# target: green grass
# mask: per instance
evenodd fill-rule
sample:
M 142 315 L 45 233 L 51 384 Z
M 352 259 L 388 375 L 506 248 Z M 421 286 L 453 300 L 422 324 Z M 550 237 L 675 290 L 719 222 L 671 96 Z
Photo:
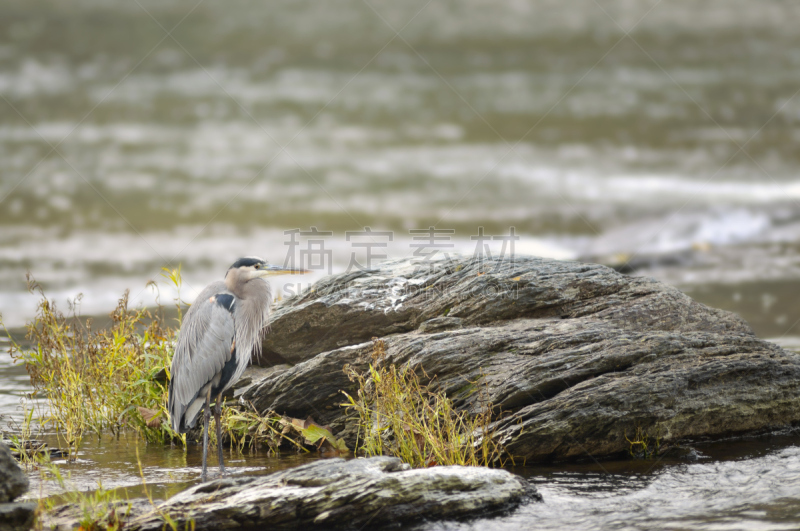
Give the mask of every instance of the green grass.
M 407 365 L 401 367 L 386 363 L 384 341 L 375 338 L 373 349 L 373 362 L 366 373 L 359 373 L 350 366 L 344 368 L 347 375 L 360 386 L 356 397 L 344 393 L 349 401 L 345 404 L 358 417 L 358 439 L 356 451 L 368 456 L 381 455 L 397 456 L 415 468 L 442 465 L 486 466 L 501 465 L 510 458 L 496 440 L 492 428 L 492 404 L 484 403 L 481 412 L 471 416 L 463 411 L 457 411 L 444 393 L 431 390 L 428 385 L 423 385 L 415 371 Z
M 629 443 L 629 453 L 632 459 L 653 459 L 658 455 L 661 449 L 661 439 L 659 433 L 661 429 L 656 429 L 657 433 L 655 437 L 650 435 L 640 427 L 637 427 L 634 435 L 632 439 L 625 436 L 626 441 Z
M 40 296 L 36 318 L 27 325 L 26 338 L 35 346 L 27 351 L 14 341 L 9 352 L 16 362 L 24 363 L 36 395 L 48 398 L 48 408 L 39 412 L 37 420 L 42 424 L 54 428 L 66 445 L 72 460 L 85 434 L 109 432 L 117 434 L 124 429 L 135 429 L 145 440 L 163 442 L 177 438 L 168 423 L 160 423 L 157 428 L 147 427 L 136 407 L 153 409 L 166 418 L 167 383 L 155 376 L 169 366 L 177 330 L 164 324 L 163 312 L 152 312 L 146 309 L 130 309 L 126 292 L 111 315 L 111 323 L 108 328 L 93 330 L 91 319 L 83 320 L 75 315 L 67 317 L 47 298 L 39 285 L 29 278 L 29 289 Z

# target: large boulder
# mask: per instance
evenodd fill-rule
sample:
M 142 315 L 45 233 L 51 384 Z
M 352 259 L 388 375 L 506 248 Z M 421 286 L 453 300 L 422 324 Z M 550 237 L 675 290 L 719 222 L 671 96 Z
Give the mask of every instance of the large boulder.
M 800 422 L 800 356 L 755 337 L 747 323 L 736 315 L 701 305 L 676 289 L 651 279 L 627 277 L 601 265 L 530 258 L 481 261 L 463 258 L 438 262 L 433 269 L 404 260 L 386 263 L 378 270 L 330 277 L 316 284 L 310 292 L 284 302 L 274 314 L 271 333 L 265 339 L 266 358 L 293 364 L 290 368 L 276 371 L 250 387 L 243 396 L 258 408 L 329 424 L 352 443 L 356 429 L 354 419 L 346 415 L 340 390 L 353 394 L 355 386 L 341 370 L 345 363 L 364 370 L 372 360 L 372 337 L 383 338 L 386 353 L 383 363 L 409 363 L 435 378 L 431 385 L 445 391 L 458 407 L 475 413 L 490 403 L 500 416 L 493 428 L 512 455 L 531 461 L 613 455 L 631 450 L 631 440 L 647 437 L 652 445 L 666 445 L 684 439 L 744 433 L 777 428 Z
M 706 307 L 674 288 L 651 279 L 624 276 L 602 265 L 527 257 L 513 260 L 479 260 L 467 258 L 426 262 L 422 265 L 409 259 L 386 262 L 379 269 L 336 275 L 322 279 L 303 295 L 284 300 L 271 317 L 271 329 L 263 341 L 263 357 L 268 365 L 276 364 L 275 359 L 295 365 L 322 352 L 393 334 L 413 331 L 438 318 L 457 318 L 463 326 L 489 325 L 504 320 L 523 318 L 548 318 L 573 319 L 590 316 L 598 320 L 613 321 L 618 328 L 683 332 L 696 331 L 752 335 L 749 325 L 735 314 Z
M 412 470 L 396 458 L 377 457 L 346 461 L 342 459 L 326 459 L 266 476 L 220 479 L 193 487 L 174 496 L 149 513 L 129 520 L 124 529 L 141 530 L 160 530 L 165 526 L 164 513 L 181 529 L 189 525 L 199 530 L 250 529 L 288 530 L 318 528 L 376 528 L 389 524 L 396 525 L 422 519 L 460 518 L 508 509 L 528 499 L 540 499 L 534 487 L 525 480 L 504 470 L 454 466 Z

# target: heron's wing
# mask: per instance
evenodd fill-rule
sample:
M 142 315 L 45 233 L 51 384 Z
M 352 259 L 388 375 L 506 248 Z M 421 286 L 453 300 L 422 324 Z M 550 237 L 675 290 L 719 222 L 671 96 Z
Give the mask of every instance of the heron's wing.
M 173 426 L 176 431 L 183 431 L 187 425 L 191 427 L 204 402 L 205 397 L 200 395 L 202 389 L 217 375 L 221 372 L 225 363 L 231 359 L 234 343 L 233 296 L 226 290 L 223 282 L 216 282 L 207 287 L 198 297 L 184 317 L 172 362 L 169 401 L 169 408 Z

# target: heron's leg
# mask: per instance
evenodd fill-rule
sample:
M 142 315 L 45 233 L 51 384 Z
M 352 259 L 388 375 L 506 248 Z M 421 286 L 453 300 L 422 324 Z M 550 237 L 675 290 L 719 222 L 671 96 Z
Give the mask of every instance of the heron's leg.
M 215 417 L 216 431 L 217 437 L 218 457 L 220 472 L 223 477 L 226 473 L 224 465 L 222 442 L 221 415 L 221 409 L 222 397 L 221 394 L 217 398 L 214 413 Z
M 207 464 L 208 442 L 208 429 L 210 421 L 210 387 L 206 395 L 204 418 L 203 452 L 202 457 L 202 472 L 201 481 L 204 482 L 207 480 Z

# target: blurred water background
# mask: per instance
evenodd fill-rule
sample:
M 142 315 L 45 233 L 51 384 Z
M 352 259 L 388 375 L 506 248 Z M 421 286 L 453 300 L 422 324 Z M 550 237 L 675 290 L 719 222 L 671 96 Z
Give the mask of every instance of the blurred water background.
M 672 282 L 702 301 L 743 314 L 763 337 L 798 336 L 796 296 L 800 293 L 800 186 L 797 176 L 800 134 L 800 4 L 780 1 L 483 1 L 197 1 L 5 0 L 0 9 L 0 311 L 8 326 L 19 326 L 33 315 L 36 299 L 25 292 L 24 272 L 29 269 L 66 310 L 66 301 L 83 292 L 82 314 L 106 313 L 127 287 L 136 303 L 153 304 L 155 295 L 144 287 L 165 266 L 184 266 L 187 301 L 240 255 L 258 254 L 278 263 L 307 246 L 288 247 L 287 229 L 330 231 L 323 244 L 332 256 L 314 278 L 347 268 L 352 253 L 365 257 L 344 233 L 370 227 L 395 233 L 385 255 L 413 254 L 411 229 L 453 229 L 451 252 L 473 253 L 479 226 L 488 234 L 507 234 L 512 225 L 521 238 L 514 252 L 628 265 L 630 271 Z

